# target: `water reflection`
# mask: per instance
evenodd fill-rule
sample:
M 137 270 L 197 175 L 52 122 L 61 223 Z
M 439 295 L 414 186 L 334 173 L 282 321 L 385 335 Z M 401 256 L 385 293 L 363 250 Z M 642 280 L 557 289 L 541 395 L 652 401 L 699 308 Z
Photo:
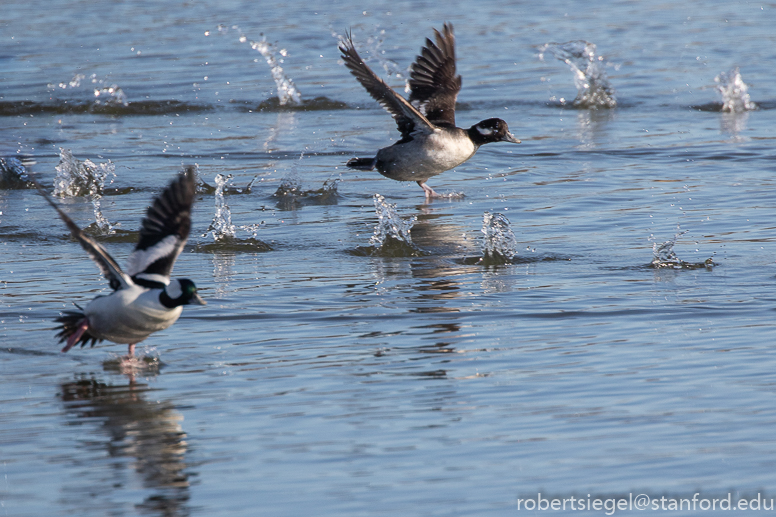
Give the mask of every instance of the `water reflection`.
M 722 133 L 730 136 L 734 142 L 740 142 L 748 140 L 747 138 L 740 135 L 743 132 L 747 130 L 749 114 L 749 112 L 723 112 L 720 117 L 720 129 Z
M 215 288 L 215 298 L 221 299 L 226 298 L 234 291 L 230 285 L 234 277 L 235 257 L 234 253 L 212 253 L 213 277 Z
M 610 141 L 606 131 L 610 122 L 614 120 L 616 112 L 612 110 L 581 110 L 577 112 L 577 135 L 581 148 L 597 148 L 603 142 Z
M 103 492 L 111 492 L 122 489 L 130 489 L 134 483 L 127 477 L 126 467 L 131 467 L 138 476 L 143 487 L 153 492 L 135 507 L 145 513 L 164 516 L 178 516 L 189 515 L 190 511 L 186 504 L 189 499 L 189 475 L 186 471 L 185 454 L 187 450 L 186 435 L 180 424 L 182 417 L 169 402 L 147 401 L 145 395 L 150 391 L 147 385 L 130 380 L 127 385 L 109 385 L 90 375 L 81 375 L 77 380 L 61 384 L 60 397 L 68 415 L 72 416 L 67 425 L 76 426 L 99 426 L 99 430 L 110 438 L 107 442 L 93 439 L 80 442 L 84 448 L 91 450 L 104 448 L 110 462 L 95 477 L 105 484 Z M 91 464 L 87 466 L 93 473 L 96 466 Z M 124 458 L 130 461 L 115 461 Z

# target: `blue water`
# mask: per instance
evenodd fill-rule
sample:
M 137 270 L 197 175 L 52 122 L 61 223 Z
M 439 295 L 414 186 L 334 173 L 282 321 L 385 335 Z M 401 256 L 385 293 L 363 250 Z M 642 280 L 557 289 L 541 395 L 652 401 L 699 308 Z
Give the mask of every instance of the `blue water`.
M 226 197 L 237 241 L 214 243 L 208 232 L 217 205 L 213 191 L 203 190 L 194 207 L 192 236 L 174 271 L 197 282 L 207 307 L 187 307 L 178 323 L 141 344 L 138 351 L 160 359 L 161 367 L 128 374 L 114 360 L 126 347 L 108 344 L 59 354 L 52 318 L 108 289 L 97 269 L 34 189 L 0 189 L 0 515 L 338 515 L 516 515 L 518 497 L 654 496 L 771 497 L 776 487 L 774 307 L 776 83 L 773 79 L 776 12 L 771 4 L 691 2 L 548 3 L 398 2 L 276 4 L 232 1 L 101 3 L 4 2 L 0 30 L 0 157 L 23 157 L 43 184 L 52 189 L 62 147 L 81 160 L 115 164 L 115 176 L 107 179 L 100 211 L 118 233 L 98 238 L 122 264 L 131 251 L 144 209 L 183 164 L 198 163 L 200 178 L 214 187 L 216 174 L 233 175 Z M 424 202 L 421 188 L 343 167 L 348 158 L 367 155 L 399 138 L 393 122 L 339 62 L 336 35 L 351 29 L 357 46 L 380 75 L 390 66 L 404 74 L 423 43 L 446 20 L 455 24 L 459 72 L 463 76 L 458 125 L 499 115 L 523 144 L 489 144 L 467 163 L 428 182 L 439 193 L 464 193 L 461 199 Z M 578 95 L 568 65 L 536 50 L 547 42 L 594 42 L 618 101 L 615 109 L 575 109 L 568 103 Z M 416 216 L 411 240 L 421 253 L 365 254 L 378 221 L 372 200 L 379 192 L 405 221 Z M 507 216 L 518 243 L 512 265 L 480 265 L 483 213 Z M 280 65 L 302 94 L 303 108 L 278 107 L 276 86 L 264 57 L 249 45 L 263 36 L 275 46 Z M 757 110 L 724 114 L 714 78 L 738 66 Z M 653 247 L 677 236 L 675 255 L 693 268 L 652 268 Z M 95 222 L 94 204 L 83 195 L 58 201 L 82 227 Z M 93 92 L 117 85 L 128 104 L 107 102 Z M 401 92 L 403 78 L 388 79 Z M 320 189 L 338 179 L 335 192 Z

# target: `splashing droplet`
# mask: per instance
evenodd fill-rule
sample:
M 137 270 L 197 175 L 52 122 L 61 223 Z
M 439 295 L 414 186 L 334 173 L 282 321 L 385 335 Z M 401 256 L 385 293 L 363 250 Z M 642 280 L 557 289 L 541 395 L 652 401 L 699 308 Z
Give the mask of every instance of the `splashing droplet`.
M 757 109 L 757 105 L 751 101 L 747 85 L 743 80 L 738 66 L 728 71 L 720 74 L 714 79 L 717 84 L 717 91 L 721 94 L 723 102 L 722 111 L 735 113 L 754 110 Z
M 509 220 L 503 214 L 485 212 L 483 216 L 483 226 L 481 230 L 483 236 L 481 248 L 483 255 L 483 263 L 490 264 L 510 264 L 513 258 L 517 253 L 517 240 L 511 228 Z
M 228 238 L 234 238 L 236 230 L 231 221 L 231 212 L 225 198 L 224 190 L 227 184 L 232 178 L 232 174 L 225 176 L 221 174 L 217 174 L 214 180 L 216 184 L 216 188 L 214 196 L 215 200 L 215 213 L 214 218 L 206 232 L 202 235 L 203 237 L 211 233 L 215 242 Z
M 710 269 L 715 265 L 711 257 L 703 262 L 695 263 L 686 262 L 678 258 L 674 251 L 674 247 L 679 237 L 687 233 L 689 230 L 681 231 L 677 224 L 677 233 L 670 239 L 660 244 L 653 242 L 653 259 L 650 266 L 655 269 L 671 268 L 672 269 L 699 269 L 703 268 Z
M 548 43 L 538 47 L 540 60 L 546 51 L 552 54 L 555 58 L 566 63 L 571 69 L 574 76 L 574 82 L 578 92 L 573 104 L 575 107 L 591 109 L 616 107 L 617 103 L 614 89 L 609 82 L 603 66 L 603 57 L 596 54 L 596 45 L 582 40 L 578 40 L 561 44 L 555 43 Z
M 378 219 L 378 223 L 370 240 L 369 244 L 378 248 L 384 245 L 389 239 L 393 239 L 397 241 L 414 247 L 411 237 L 411 229 L 417 219 L 417 216 L 412 216 L 405 221 L 401 219 L 396 210 L 396 205 L 385 202 L 385 197 L 379 194 L 375 194 L 373 199 Z
M 55 167 L 56 173 L 54 184 L 54 196 L 69 197 L 102 194 L 105 181 L 109 175 L 115 176 L 115 165 L 110 161 L 97 164 L 88 159 L 82 161 L 74 157 L 70 149 L 60 148 L 60 163 Z
M 291 79 L 286 76 L 276 57 L 276 53 L 281 53 L 284 51 L 277 51 L 274 44 L 270 44 L 264 37 L 259 41 L 251 41 L 250 44 L 253 49 L 258 51 L 264 58 L 270 67 L 270 70 L 277 87 L 277 94 L 281 105 L 291 104 L 298 105 L 302 102 L 301 94 L 297 89 Z M 245 36 L 241 36 L 242 41 Z
M 95 222 L 93 226 L 99 234 L 106 235 L 114 234 L 116 229 L 121 223 L 112 224 L 101 212 L 101 202 L 106 178 L 111 175 L 115 177 L 115 165 L 110 161 L 96 164 L 88 159 L 82 161 L 75 158 L 69 149 L 60 148 L 60 163 L 55 167 L 56 173 L 54 184 L 54 195 L 62 197 L 88 196 L 93 204 L 94 210 Z

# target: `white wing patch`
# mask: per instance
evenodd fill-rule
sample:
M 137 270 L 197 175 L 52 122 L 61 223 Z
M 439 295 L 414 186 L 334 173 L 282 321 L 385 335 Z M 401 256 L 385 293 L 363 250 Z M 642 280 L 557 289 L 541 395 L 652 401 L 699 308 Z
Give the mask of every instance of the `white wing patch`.
M 144 250 L 136 250 L 129 256 L 127 267 L 127 275 L 134 276 L 142 272 L 149 266 L 159 259 L 167 256 L 174 255 L 181 241 L 177 235 L 169 235 L 158 242 L 153 246 Z

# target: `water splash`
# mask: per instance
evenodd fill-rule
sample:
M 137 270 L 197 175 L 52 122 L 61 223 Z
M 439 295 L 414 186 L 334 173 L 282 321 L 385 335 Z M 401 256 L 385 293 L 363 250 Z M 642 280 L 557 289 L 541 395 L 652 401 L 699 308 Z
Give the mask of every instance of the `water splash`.
M 517 240 L 511 228 L 509 220 L 503 214 L 485 212 L 483 216 L 483 225 L 481 231 L 483 235 L 481 247 L 483 255 L 481 263 L 488 265 L 505 264 L 511 264 L 514 256 L 517 254 Z
M 110 106 L 128 106 L 129 104 L 127 97 L 123 90 L 115 84 L 112 85 L 94 89 L 95 104 Z
M 673 249 L 679 237 L 687 233 L 688 230 L 681 231 L 679 226 L 677 226 L 677 233 L 670 239 L 660 244 L 653 242 L 653 259 L 650 266 L 655 269 L 661 269 L 665 268 L 676 269 L 696 269 L 705 268 L 709 269 L 715 266 L 711 257 L 703 262 L 695 263 L 685 262 L 678 257 Z
M 112 235 L 116 233 L 116 228 L 120 227 L 121 223 L 112 223 L 105 217 L 101 211 L 101 201 L 102 195 L 98 194 L 91 195 L 91 199 L 93 206 L 93 211 L 95 218 L 95 223 L 89 227 L 91 227 L 100 235 L 106 236 L 107 235 Z
M 106 178 L 111 175 L 115 178 L 115 165 L 109 160 L 105 163 L 96 164 L 88 159 L 82 161 L 74 157 L 70 149 L 60 148 L 60 163 L 55 167 L 56 173 L 54 181 L 54 196 L 71 197 L 102 194 Z
M 405 220 L 401 218 L 396 210 L 396 205 L 387 203 L 382 195 L 376 193 L 373 199 L 376 213 L 378 217 L 378 223 L 369 241 L 369 246 L 365 248 L 358 248 L 355 254 L 388 257 L 420 256 L 424 254 L 411 240 L 411 229 L 418 218 L 414 215 Z
M 90 81 L 94 86 L 95 105 L 110 106 L 120 106 L 127 107 L 129 104 L 127 96 L 117 84 L 109 84 L 106 79 L 98 79 L 96 72 L 89 77 Z M 48 88 L 52 90 L 58 89 L 71 89 L 80 88 L 83 82 L 87 77 L 83 74 L 77 72 L 69 82 L 61 82 L 56 85 L 52 84 L 48 84 Z
M 200 236 L 205 237 L 209 234 L 213 236 L 213 242 L 206 244 L 197 244 L 197 250 L 204 252 L 226 253 L 245 252 L 268 251 L 273 248 L 269 245 L 257 239 L 258 232 L 265 224 L 264 220 L 257 224 L 241 225 L 240 229 L 252 234 L 251 238 L 239 240 L 236 236 L 238 227 L 232 223 L 231 211 L 226 199 L 226 195 L 229 189 L 229 183 L 234 176 L 230 175 L 217 174 L 214 179 L 216 185 L 214 194 L 215 204 L 215 215 L 208 229 Z
M 540 59 L 543 60 L 545 51 L 551 53 L 555 58 L 564 62 L 570 67 L 574 75 L 574 82 L 578 92 L 573 102 L 574 107 L 591 109 L 616 107 L 617 103 L 614 90 L 609 82 L 603 66 L 603 57 L 596 54 L 596 45 L 582 40 L 577 40 L 560 44 L 551 42 L 538 47 Z M 561 98 L 561 104 L 565 104 L 566 100 Z
M 58 86 L 60 89 L 75 88 L 80 87 L 82 82 L 86 77 L 85 75 L 80 73 L 76 73 L 70 81 L 66 83 L 65 82 L 61 82 L 56 85 L 52 84 L 48 84 L 48 89 L 56 89 Z
M 284 175 L 281 179 L 281 183 L 273 196 L 278 197 L 286 197 L 290 196 L 292 197 L 299 196 L 302 192 L 302 183 L 298 173 L 294 169 Z
M 738 67 L 736 67 L 727 72 L 720 73 L 714 80 L 717 84 L 716 89 L 722 95 L 723 104 L 721 111 L 734 113 L 738 113 L 757 109 L 757 105 L 751 101 L 747 85 L 743 80 Z
M 337 204 L 339 198 L 338 191 L 338 186 L 341 180 L 340 177 L 332 178 L 328 178 L 320 189 L 304 190 L 299 175 L 294 169 L 282 177 L 279 187 L 273 195 L 277 200 L 277 205 L 280 210 L 290 211 L 295 210 L 305 205 L 332 205 Z
M 412 216 L 405 221 L 398 214 L 395 204 L 386 203 L 384 196 L 375 193 L 373 200 L 378 219 L 378 223 L 368 244 L 378 247 L 382 246 L 389 238 L 413 246 L 411 235 L 411 229 L 417 219 L 417 216 Z
M 364 61 L 368 63 L 373 60 L 377 61 L 384 70 L 386 75 L 391 78 L 402 79 L 406 81 L 405 90 L 409 94 L 409 67 L 403 68 L 396 62 L 385 57 L 386 52 L 381 48 L 384 42 L 386 33 L 386 29 L 380 29 L 378 26 L 374 28 L 376 35 L 367 37 L 365 41 L 354 41 L 357 49 Z M 347 36 L 337 33 L 330 24 L 329 27 L 331 34 L 340 44 L 347 40 Z
M 54 195 L 62 197 L 88 196 L 92 203 L 95 218 L 95 222 L 89 227 L 101 235 L 111 235 L 116 233 L 115 228 L 119 227 L 120 223 L 111 224 L 101 211 L 101 201 L 106 179 L 111 175 L 115 177 L 115 165 L 110 161 L 97 164 L 88 159 L 82 161 L 75 158 L 69 149 L 60 148 L 60 163 L 55 167 L 56 175 L 54 182 Z
M 262 33 L 262 39 L 258 41 L 250 41 L 251 48 L 258 51 L 264 58 L 270 67 L 271 74 L 277 86 L 277 93 L 280 104 L 284 106 L 288 104 L 297 105 L 301 104 L 302 100 L 301 94 L 290 78 L 286 76 L 283 69 L 280 64 L 287 55 L 287 49 L 277 49 L 276 45 L 268 42 Z M 248 41 L 246 35 L 240 35 L 240 42 Z M 279 59 L 275 56 L 281 55 Z
M 677 233 L 670 239 L 660 244 L 656 242 L 653 243 L 653 256 L 652 265 L 656 268 L 664 268 L 668 267 L 673 268 L 681 268 L 682 261 L 677 256 L 673 249 L 679 237 L 687 233 L 688 230 L 682 231 L 681 232 L 677 226 Z
M 14 157 L 0 157 L 0 188 L 5 189 L 16 189 L 33 188 L 34 186 L 31 181 L 28 173 L 23 161 Z
M 211 233 L 215 242 L 235 237 L 236 227 L 232 224 L 231 217 L 231 212 L 225 197 L 224 190 L 228 182 L 232 179 L 232 175 L 217 174 L 214 180 L 216 184 L 216 188 L 214 196 L 215 200 L 215 213 L 214 218 L 207 230 L 201 235 L 204 237 Z

